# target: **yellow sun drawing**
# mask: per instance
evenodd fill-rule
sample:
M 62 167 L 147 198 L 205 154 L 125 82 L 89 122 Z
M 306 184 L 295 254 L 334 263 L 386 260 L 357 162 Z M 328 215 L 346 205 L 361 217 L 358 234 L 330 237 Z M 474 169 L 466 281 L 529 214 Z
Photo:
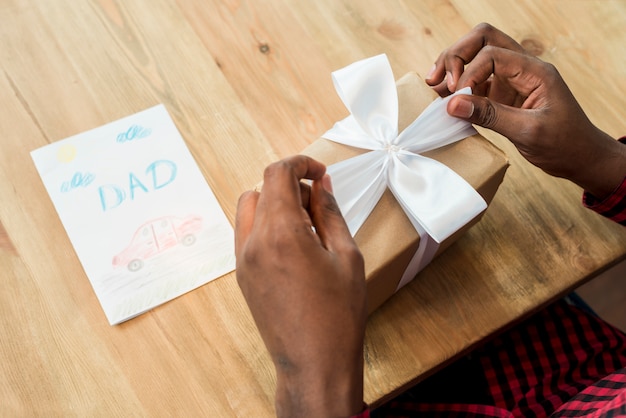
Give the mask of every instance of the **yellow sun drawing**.
M 70 144 L 66 144 L 59 147 L 57 151 L 57 157 L 58 161 L 65 163 L 71 162 L 76 156 L 77 151 L 75 146 Z

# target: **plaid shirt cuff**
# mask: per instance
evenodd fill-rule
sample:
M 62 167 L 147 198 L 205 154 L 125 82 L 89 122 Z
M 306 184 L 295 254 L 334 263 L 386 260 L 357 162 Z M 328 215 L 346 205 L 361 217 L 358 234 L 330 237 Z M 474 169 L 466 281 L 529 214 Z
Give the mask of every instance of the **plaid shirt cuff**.
M 596 197 L 585 191 L 583 195 L 583 205 L 588 208 L 616 222 L 626 226 L 626 176 L 620 185 L 607 197 L 601 200 L 597 199 Z M 619 142 L 626 144 L 626 137 L 622 137 Z

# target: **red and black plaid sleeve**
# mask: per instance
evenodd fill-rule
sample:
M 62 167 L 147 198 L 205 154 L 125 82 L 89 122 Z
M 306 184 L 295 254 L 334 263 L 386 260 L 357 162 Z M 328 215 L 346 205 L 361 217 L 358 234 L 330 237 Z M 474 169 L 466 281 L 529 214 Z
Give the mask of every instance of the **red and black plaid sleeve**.
M 599 200 L 586 191 L 583 195 L 583 203 L 587 208 L 591 209 L 604 216 L 616 222 L 626 226 L 626 176 L 620 185 L 616 188 L 614 192 L 603 200 Z M 619 142 L 626 144 L 626 137 L 622 137 Z
M 583 416 L 606 417 L 611 417 L 626 416 L 626 369 L 621 369 L 602 379 L 584 390 L 575 396 L 555 412 L 551 417 L 579 417 Z
M 545 417 L 557 411 L 563 416 L 594 416 L 593 411 L 623 408 L 626 397 L 626 383 L 623 369 L 626 365 L 626 335 L 595 316 L 570 305 L 563 301 L 559 301 L 475 351 L 470 358 L 463 359 L 464 365 L 457 362 L 372 412 L 372 418 L 411 417 Z

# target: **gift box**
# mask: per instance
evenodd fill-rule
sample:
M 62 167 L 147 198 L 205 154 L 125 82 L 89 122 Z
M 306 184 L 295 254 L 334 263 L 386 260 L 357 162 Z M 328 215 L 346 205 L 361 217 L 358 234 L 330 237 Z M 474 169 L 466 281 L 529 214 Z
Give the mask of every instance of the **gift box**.
M 403 208 L 391 191 L 386 189 L 354 237 L 357 244 L 364 257 L 368 299 L 368 309 L 370 314 L 396 292 L 407 280 L 407 272 L 409 281 L 414 277 L 416 272 L 408 272 L 409 265 L 415 258 L 421 239 L 419 234 Z M 459 175 L 483 198 L 487 205 L 491 201 L 504 177 L 508 164 L 508 160 L 504 153 L 473 130 L 474 134 L 456 142 L 422 153 L 422 155 L 440 162 Z M 396 82 L 398 109 L 398 133 L 402 131 L 418 117 L 433 100 L 437 98 L 437 94 L 415 73 L 408 73 Z M 329 166 L 365 153 L 366 150 L 338 143 L 321 137 L 301 152 Z M 483 208 L 480 213 L 436 245 L 430 259 L 443 251 L 479 220 L 484 212 Z M 337 179 L 331 174 L 334 185 Z

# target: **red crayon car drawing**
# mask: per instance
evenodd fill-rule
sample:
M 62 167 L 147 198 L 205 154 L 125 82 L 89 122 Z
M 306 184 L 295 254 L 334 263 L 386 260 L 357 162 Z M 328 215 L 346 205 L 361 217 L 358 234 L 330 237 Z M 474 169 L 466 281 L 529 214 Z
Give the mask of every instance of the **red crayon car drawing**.
M 192 245 L 196 239 L 196 233 L 200 231 L 202 224 L 202 218 L 193 215 L 183 218 L 168 216 L 154 219 L 140 226 L 136 231 L 128 247 L 117 255 L 113 257 L 112 263 L 114 267 L 126 267 L 133 272 L 137 271 L 143 267 L 144 261 L 162 252 L 179 244 L 186 246 Z

